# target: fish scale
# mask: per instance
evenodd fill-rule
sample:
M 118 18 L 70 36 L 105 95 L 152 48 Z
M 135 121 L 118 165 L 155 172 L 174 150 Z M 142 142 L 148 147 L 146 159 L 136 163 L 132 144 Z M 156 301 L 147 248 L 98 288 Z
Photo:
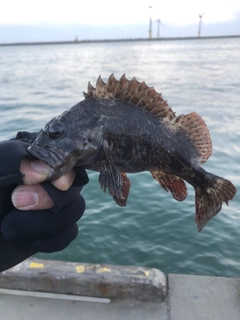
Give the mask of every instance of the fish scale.
M 212 153 L 212 141 L 207 127 L 201 116 L 194 112 L 184 115 L 177 116 L 169 106 L 166 100 L 152 87 L 148 87 L 145 82 L 139 82 L 135 77 L 129 80 L 124 75 L 117 81 L 112 73 L 106 84 L 99 75 L 95 87 L 88 83 L 88 92 L 84 94 L 85 99 L 61 115 L 53 119 L 41 130 L 28 150 L 32 154 L 47 163 L 54 170 L 48 180 L 54 180 L 75 166 L 79 166 L 99 172 L 99 183 L 104 192 L 108 191 L 118 205 L 122 206 L 126 205 L 130 187 L 130 181 L 125 173 L 149 171 L 153 177 L 165 191 L 170 191 L 176 200 L 183 201 L 187 196 L 186 180 L 195 188 L 195 206 L 196 224 L 200 232 L 205 224 L 221 210 L 223 201 L 227 203 L 235 196 L 236 187 L 229 181 L 204 170 L 199 164 L 206 162 Z

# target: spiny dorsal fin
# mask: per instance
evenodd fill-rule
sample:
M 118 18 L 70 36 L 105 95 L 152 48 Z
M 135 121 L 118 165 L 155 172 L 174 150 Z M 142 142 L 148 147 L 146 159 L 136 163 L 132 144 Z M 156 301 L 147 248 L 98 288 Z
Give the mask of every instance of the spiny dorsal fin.
M 203 163 L 209 158 L 212 152 L 212 144 L 210 135 L 206 125 L 202 118 L 197 113 L 191 113 L 187 115 L 181 115 L 177 117 L 168 104 L 167 101 L 162 98 L 162 94 L 157 92 L 153 87 L 148 87 L 145 82 L 139 82 L 135 77 L 128 81 L 124 73 L 118 82 L 112 73 L 106 84 L 102 79 L 101 76 L 98 77 L 95 89 L 89 82 L 88 87 L 88 93 L 84 93 L 85 98 L 89 98 L 89 97 L 101 99 L 107 99 L 111 98 L 117 100 L 126 102 L 139 107 L 159 117 L 172 132 L 181 131 L 188 137 L 196 149 L 200 162 Z
M 117 99 L 125 101 L 122 97 L 125 90 L 127 90 L 128 86 L 130 82 L 126 77 L 124 73 L 121 78 L 117 82 L 117 84 L 113 92 L 113 96 L 116 100 Z M 112 75 L 113 77 L 115 76 L 113 75 Z
M 175 114 L 169 106 L 166 100 L 163 100 L 161 93 L 156 92 L 153 87 L 148 87 L 145 82 L 140 82 L 134 77 L 130 80 L 126 79 L 125 73 L 119 80 L 119 81 L 115 79 L 114 75 L 112 74 L 106 83 L 102 80 L 101 76 L 98 77 L 95 89 L 89 82 L 88 87 L 88 92 L 84 94 L 85 98 L 91 97 L 96 98 L 103 99 L 107 99 L 111 98 L 122 101 L 127 102 L 142 108 L 158 116 L 163 120 L 171 121 L 174 117 L 175 119 Z

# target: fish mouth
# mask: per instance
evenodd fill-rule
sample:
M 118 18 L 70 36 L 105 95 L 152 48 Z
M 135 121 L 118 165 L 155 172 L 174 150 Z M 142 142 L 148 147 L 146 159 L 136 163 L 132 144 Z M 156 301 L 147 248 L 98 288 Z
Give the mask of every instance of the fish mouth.
M 48 177 L 47 180 L 52 180 L 56 179 L 62 175 L 66 170 L 67 172 L 66 165 L 66 156 L 65 152 L 58 148 L 54 147 L 49 147 L 45 146 L 43 147 L 37 144 L 34 144 L 29 147 L 28 147 L 27 151 L 32 155 L 48 164 L 53 170 Z

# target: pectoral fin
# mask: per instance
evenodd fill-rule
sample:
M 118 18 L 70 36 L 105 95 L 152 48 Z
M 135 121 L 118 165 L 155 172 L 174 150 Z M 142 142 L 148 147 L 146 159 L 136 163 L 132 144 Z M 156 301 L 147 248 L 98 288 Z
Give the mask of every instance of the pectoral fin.
M 99 180 L 100 185 L 104 192 L 108 189 L 109 193 L 113 198 L 118 205 L 121 206 L 125 206 L 127 201 L 128 196 L 130 187 L 130 181 L 126 175 L 125 173 L 120 173 L 110 162 L 106 162 L 105 164 L 100 171 Z
M 171 175 L 161 171 L 153 171 L 151 172 L 153 179 L 154 179 L 158 182 L 163 189 L 168 192 L 169 190 L 172 194 L 172 195 L 176 200 L 181 201 L 185 200 L 187 196 L 187 189 L 185 184 L 183 180 L 177 176 Z

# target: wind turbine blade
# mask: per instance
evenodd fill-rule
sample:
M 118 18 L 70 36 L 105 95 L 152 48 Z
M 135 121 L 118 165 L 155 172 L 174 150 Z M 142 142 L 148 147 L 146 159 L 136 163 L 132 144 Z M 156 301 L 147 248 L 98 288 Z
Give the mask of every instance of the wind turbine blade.
M 164 24 L 162 23 L 160 19 L 159 19 L 154 22 L 156 22 L 163 26 L 165 28 Z

